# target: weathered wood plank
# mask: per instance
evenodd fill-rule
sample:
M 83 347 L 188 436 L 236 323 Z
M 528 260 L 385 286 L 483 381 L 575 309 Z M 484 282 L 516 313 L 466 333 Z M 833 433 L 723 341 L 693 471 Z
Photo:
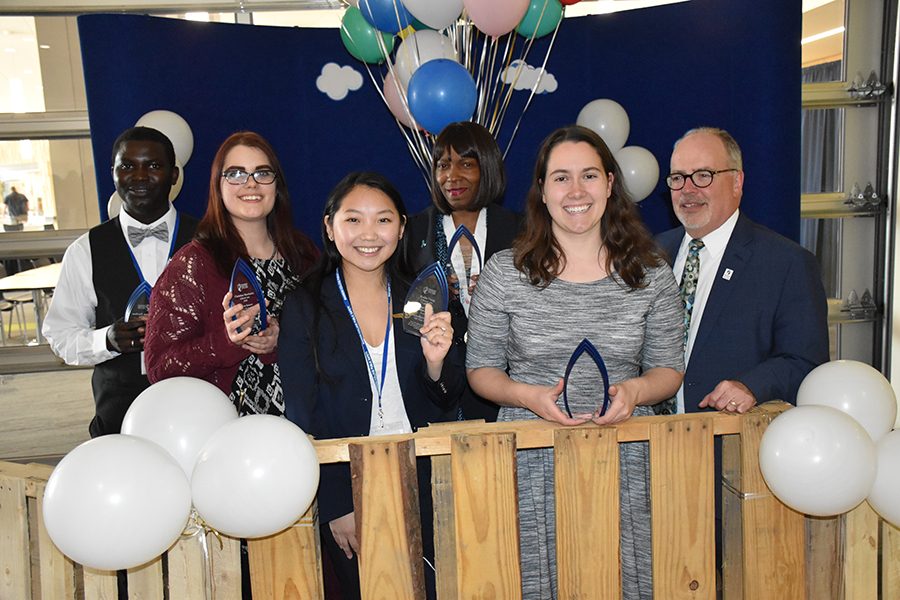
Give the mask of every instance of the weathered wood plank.
M 889 523 L 882 521 L 882 598 L 900 598 L 900 528 L 895 527 Z
M 185 600 L 206 600 L 206 590 L 207 564 L 203 556 L 202 540 L 199 535 L 180 539 L 170 548 L 167 555 L 168 571 L 169 598 L 173 599 L 177 598 Z M 217 544 L 216 540 L 210 535 L 209 544 Z
M 714 482 L 713 431 L 709 423 L 702 419 L 683 419 L 657 422 L 650 425 L 651 495 L 654 596 L 668 599 L 716 599 L 714 553 L 709 550 L 714 547 Z
M 248 541 L 249 562 L 253 597 L 275 600 L 321 600 L 324 596 L 324 591 L 321 566 L 321 555 L 316 505 L 314 503 L 295 525 L 281 533 L 265 538 Z
M 22 479 L 0 475 L 0 598 L 28 598 L 31 594 L 31 581 L 30 550 L 25 483 Z
M 425 592 L 424 571 L 414 441 L 377 441 L 350 445 L 351 467 L 355 515 L 358 541 L 360 545 L 359 561 L 361 597 L 365 600 L 388 598 L 402 600 L 423 599 Z
M 745 415 L 741 422 L 742 464 L 741 475 L 743 506 L 743 566 L 744 600 L 797 600 L 805 597 L 805 529 L 803 516 L 784 505 L 773 496 L 766 485 L 759 467 L 759 444 L 767 426 L 787 405 L 780 403 L 774 406 L 764 406 Z
M 456 559 L 458 575 L 458 593 L 460 598 L 502 598 L 506 600 L 521 600 L 521 577 L 516 476 L 516 436 L 510 433 L 492 433 L 494 434 L 454 435 L 451 440 L 451 468 L 454 485 L 454 506 L 456 529 Z
M 138 567 L 128 570 L 128 591 L 130 600 L 163 600 L 164 596 L 162 564 L 162 556 L 157 558 Z
M 743 593 L 743 545 L 742 522 L 742 501 L 738 491 L 742 489 L 741 474 L 741 441 L 739 435 L 728 435 L 722 437 L 722 489 L 715 492 L 721 494 L 722 510 L 722 542 L 723 546 L 722 583 L 723 597 L 730 599 L 741 598 Z
M 876 600 L 878 596 L 878 555 L 879 517 L 866 501 L 845 515 L 845 544 L 843 569 L 844 593 L 844 600 Z
M 457 582 L 455 521 L 452 483 L 451 462 L 450 456 L 441 455 L 431 457 L 432 473 L 432 491 L 434 510 L 435 553 L 436 579 L 437 596 L 441 599 L 454 599 L 458 597 Z
M 75 597 L 75 578 L 73 562 L 62 554 L 49 537 L 45 525 L 43 517 L 43 495 L 45 484 L 40 482 L 36 489 L 36 510 L 33 518 L 37 520 L 38 540 L 37 539 L 40 569 L 40 585 L 43 599 L 69 600 Z
M 117 576 L 115 571 L 111 571 L 99 570 L 86 567 L 83 569 L 84 583 L 84 592 L 85 600 L 118 600 Z
M 621 597 L 621 582 L 620 561 L 600 558 L 618 556 L 620 541 L 619 498 L 619 450 L 614 428 L 591 427 L 555 431 L 555 489 L 559 597 L 570 599 L 604 598 L 613 599 Z

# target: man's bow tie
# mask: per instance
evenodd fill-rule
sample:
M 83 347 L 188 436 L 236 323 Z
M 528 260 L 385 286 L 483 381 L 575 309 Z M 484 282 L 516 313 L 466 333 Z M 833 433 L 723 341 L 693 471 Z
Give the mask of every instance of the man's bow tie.
M 169 241 L 169 231 L 166 223 L 161 223 L 155 227 L 145 228 L 136 227 L 128 225 L 127 229 L 127 233 L 129 241 L 132 247 L 137 247 L 143 239 L 150 237 L 154 237 L 164 242 Z

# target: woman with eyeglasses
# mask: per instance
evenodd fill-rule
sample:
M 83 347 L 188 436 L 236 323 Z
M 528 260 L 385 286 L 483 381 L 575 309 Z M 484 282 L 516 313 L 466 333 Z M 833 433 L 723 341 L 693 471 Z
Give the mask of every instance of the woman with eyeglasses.
M 195 239 L 175 254 L 154 288 L 145 343 L 147 374 L 151 382 L 178 376 L 200 377 L 216 385 L 232 399 L 240 414 L 284 414 L 284 402 L 276 353 L 281 309 L 285 296 L 317 258 L 318 252 L 310 239 L 293 228 L 287 182 L 273 147 L 259 134 L 245 131 L 232 134 L 223 142 L 212 162 L 208 207 L 196 231 Z M 259 331 L 259 306 L 231 305 L 230 280 L 236 262 L 240 257 L 251 267 L 264 294 L 268 327 Z

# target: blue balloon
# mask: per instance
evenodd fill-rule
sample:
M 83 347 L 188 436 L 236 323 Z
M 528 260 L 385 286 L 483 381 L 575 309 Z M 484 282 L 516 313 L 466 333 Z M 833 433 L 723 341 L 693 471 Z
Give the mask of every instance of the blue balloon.
M 475 83 L 470 73 L 458 62 L 448 59 L 435 59 L 425 63 L 414 72 L 408 84 L 407 96 L 411 113 L 417 123 L 430 132 L 436 134 L 450 123 L 469 120 L 472 116 L 477 104 L 477 95 Z
M 359 0 L 358 7 L 366 21 L 376 29 L 382 32 L 396 34 L 413 23 L 414 18 L 403 5 L 401 0 Z

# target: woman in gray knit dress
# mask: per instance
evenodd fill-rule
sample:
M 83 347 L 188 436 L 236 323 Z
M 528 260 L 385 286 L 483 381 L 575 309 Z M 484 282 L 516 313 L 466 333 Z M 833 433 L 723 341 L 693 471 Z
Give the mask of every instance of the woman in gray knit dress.
M 525 228 L 510 250 L 497 253 L 483 270 L 470 310 L 467 363 L 470 384 L 477 393 L 501 405 L 499 421 L 540 418 L 568 425 L 620 423 L 632 415 L 652 415 L 651 406 L 676 394 L 683 377 L 683 305 L 671 270 L 660 257 L 625 190 L 617 163 L 600 137 L 586 128 L 572 126 L 555 131 L 543 142 L 527 201 Z M 544 600 L 557 598 L 552 448 L 518 452 L 518 476 L 523 592 L 524 599 Z M 620 444 L 620 491 L 622 589 L 625 600 L 652 598 L 648 446 L 645 442 Z M 597 413 L 604 389 L 596 368 L 587 357 L 578 361 L 570 376 L 567 391 L 571 417 L 561 409 L 562 379 L 570 356 L 583 338 L 589 339 L 603 357 L 609 373 L 611 402 L 605 416 Z

